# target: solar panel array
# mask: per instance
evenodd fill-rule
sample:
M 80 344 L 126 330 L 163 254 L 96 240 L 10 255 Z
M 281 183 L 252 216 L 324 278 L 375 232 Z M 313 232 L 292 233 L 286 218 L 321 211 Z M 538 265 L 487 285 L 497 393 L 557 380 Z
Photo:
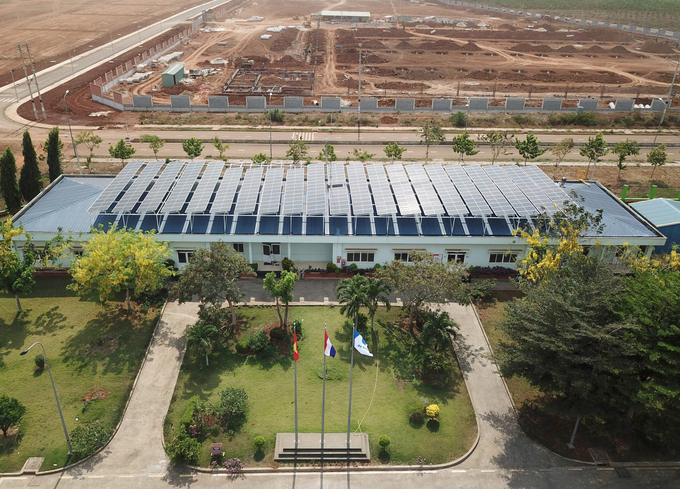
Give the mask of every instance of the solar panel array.
M 291 168 L 286 172 L 285 191 L 283 201 L 282 211 L 284 215 L 291 215 L 302 214 L 304 207 L 304 168 Z
M 246 215 L 254 214 L 276 216 L 320 216 L 327 222 L 335 216 L 397 216 L 506 217 L 530 218 L 545 212 L 553 213 L 570 197 L 537 167 L 518 167 L 400 164 L 329 164 L 317 163 L 301 167 L 265 166 L 227 167 L 221 162 L 208 163 L 160 162 L 131 162 L 109 185 L 89 209 L 96 214 L 109 210 L 120 215 L 157 213 L 162 214 L 178 213 L 189 214 L 200 213 Z M 421 228 L 413 222 L 412 231 L 419 232 Z M 333 229 L 342 231 L 337 219 Z M 269 217 L 267 229 L 273 229 Z

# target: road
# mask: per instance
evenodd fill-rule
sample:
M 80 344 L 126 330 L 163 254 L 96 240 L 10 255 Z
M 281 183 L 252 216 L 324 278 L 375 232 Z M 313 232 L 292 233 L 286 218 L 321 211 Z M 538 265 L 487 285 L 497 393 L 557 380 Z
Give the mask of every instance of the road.
M 134 47 L 145 41 L 152 39 L 180 23 L 198 14 L 203 10 L 212 8 L 227 3 L 232 0 L 213 0 L 174 15 L 144 28 L 78 55 L 72 58 L 73 68 L 69 59 L 48 68 L 37 73 L 38 84 L 42 93 L 47 92 L 52 86 L 57 86 L 67 80 L 84 73 L 95 67 L 100 65 Z M 16 102 L 15 92 L 12 83 L 0 88 L 0 134 L 11 135 L 23 130 L 24 126 L 8 119 L 5 113 L 8 107 Z M 19 100 L 22 102 L 29 99 L 29 92 L 26 80 L 22 79 L 16 83 Z M 35 95 L 35 87 L 33 89 Z

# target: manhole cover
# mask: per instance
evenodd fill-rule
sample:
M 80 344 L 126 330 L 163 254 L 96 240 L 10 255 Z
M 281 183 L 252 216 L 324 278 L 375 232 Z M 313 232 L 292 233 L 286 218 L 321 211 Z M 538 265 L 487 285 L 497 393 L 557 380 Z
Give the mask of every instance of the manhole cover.
M 604 450 L 600 449 L 596 449 L 590 448 L 588 450 L 594 462 L 598 465 L 610 465 L 611 461 L 608 455 Z
M 631 474 L 630 473 L 626 468 L 622 467 L 617 467 L 619 468 L 615 468 L 615 470 L 617 474 L 620 478 L 631 478 Z

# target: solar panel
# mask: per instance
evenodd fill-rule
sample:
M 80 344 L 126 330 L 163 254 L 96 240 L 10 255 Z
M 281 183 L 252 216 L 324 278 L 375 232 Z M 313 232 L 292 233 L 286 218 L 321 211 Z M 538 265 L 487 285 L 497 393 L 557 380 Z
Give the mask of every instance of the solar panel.
M 513 207 L 518 215 L 523 216 L 534 216 L 540 213 L 532 203 L 517 186 L 503 169 L 497 166 L 488 166 L 483 169 L 493 181 Z
M 117 213 L 130 212 L 135 206 L 149 185 L 154 179 L 163 164 L 160 162 L 154 162 L 147 165 L 143 170 L 140 175 L 136 177 L 119 202 L 115 206 L 113 210 Z
M 186 211 L 187 214 L 204 212 L 208 206 L 210 199 L 219 180 L 219 178 L 224 168 L 224 163 L 220 162 L 216 162 L 214 163 L 209 163 L 198 182 L 198 184 L 188 205 Z
M 405 167 L 422 208 L 424 215 L 440 215 L 444 214 L 444 209 L 431 182 L 421 164 L 412 164 Z
M 473 216 L 488 216 L 492 214 L 491 209 L 478 189 L 460 165 L 447 165 L 445 169 L 452 181 L 456 189 L 459 193 Z
M 324 215 L 326 210 L 326 187 L 324 167 L 323 163 L 312 164 L 307 166 L 307 171 L 306 194 L 307 195 L 306 210 L 306 215 Z
M 472 166 L 467 166 L 463 168 L 475 185 L 479 190 L 493 211 L 496 216 L 511 216 L 517 214 L 499 189 L 482 169 L 478 164 Z
M 204 163 L 188 163 L 179 179 L 172 190 L 162 208 L 162 213 L 180 212 L 186 201 L 186 200 L 194 185 L 198 176 L 204 165 Z
M 264 184 L 262 188 L 262 194 L 259 213 L 261 214 L 274 214 L 279 212 L 284 170 L 280 167 L 269 167 L 266 174 Z
M 142 213 L 155 211 L 161 203 L 168 191 L 175 181 L 175 179 L 184 166 L 185 162 L 170 162 L 165 168 L 151 189 L 138 208 L 137 212 Z
M 463 200 L 443 168 L 439 165 L 427 165 L 426 170 L 449 216 L 464 216 L 468 214 L 468 210 Z
M 218 213 L 229 213 L 233 204 L 235 193 L 241 180 L 242 172 L 242 168 L 238 167 L 229 167 L 225 171 L 211 208 L 211 212 Z
M 371 195 L 366 177 L 365 168 L 363 164 L 352 164 L 347 166 L 347 170 L 353 213 L 355 215 L 369 215 L 373 213 L 373 209 Z
M 256 207 L 257 201 L 259 195 L 263 171 L 263 167 L 259 166 L 247 170 L 240 189 L 236 205 L 235 212 L 237 214 L 249 214 L 254 212 Z
M 541 187 L 532 181 L 531 176 L 526 173 L 525 169 L 530 167 L 509 166 L 504 168 L 507 175 L 519 189 L 523 192 L 536 208 L 539 213 L 544 212 L 551 214 L 557 210 L 553 203 L 541 189 Z
M 304 209 L 304 168 L 291 168 L 286 172 L 285 189 L 282 207 L 282 213 L 285 215 L 301 214 Z
M 420 215 L 421 211 L 411 184 L 402 165 L 398 164 L 393 164 L 385 167 L 390 179 L 390 183 L 394 192 L 401 215 L 405 216 L 410 215 Z
M 366 167 L 370 183 L 371 192 L 376 206 L 376 211 L 378 215 L 393 215 L 397 213 L 394 197 L 385 173 L 385 167 L 381 164 L 374 164 Z
M 349 215 L 350 211 L 350 207 L 348 191 L 346 183 L 345 171 L 344 164 L 336 164 L 338 163 L 329 165 L 330 175 L 330 190 L 329 194 L 330 206 L 330 215 Z
M 127 185 L 140 168 L 146 163 L 142 161 L 135 161 L 127 164 L 89 208 L 87 212 L 99 212 L 104 211 L 110 207 L 114 200 Z
M 538 186 L 551 202 L 558 206 L 557 208 L 562 209 L 564 202 L 572 200 L 571 199 L 568 194 L 544 173 L 540 168 L 533 166 L 530 166 L 523 168 L 528 178 L 530 178 L 531 182 Z M 554 206 L 551 205 L 546 207 L 554 209 Z

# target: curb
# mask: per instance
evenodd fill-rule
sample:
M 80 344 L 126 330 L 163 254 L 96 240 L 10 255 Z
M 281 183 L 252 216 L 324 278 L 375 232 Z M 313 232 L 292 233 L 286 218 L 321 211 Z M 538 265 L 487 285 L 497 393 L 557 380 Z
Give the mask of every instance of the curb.
M 48 475 L 63 472 L 79 465 L 93 458 L 106 448 L 112 440 L 121 426 L 142 370 L 145 364 L 154 339 L 168 302 L 166 300 L 160 312 L 159 318 L 155 326 L 150 340 L 132 386 L 121 416 L 118 423 L 106 443 L 95 452 L 87 457 L 63 467 L 46 471 L 39 471 L 34 474 L 37 476 Z M 23 471 L 18 473 L 0 473 L 0 477 L 14 477 L 23 475 Z

